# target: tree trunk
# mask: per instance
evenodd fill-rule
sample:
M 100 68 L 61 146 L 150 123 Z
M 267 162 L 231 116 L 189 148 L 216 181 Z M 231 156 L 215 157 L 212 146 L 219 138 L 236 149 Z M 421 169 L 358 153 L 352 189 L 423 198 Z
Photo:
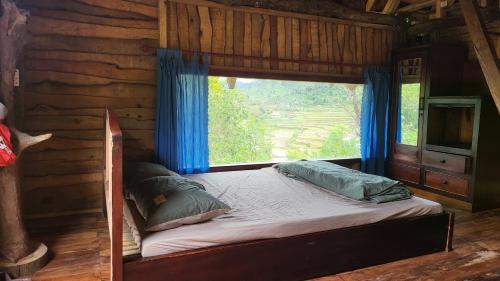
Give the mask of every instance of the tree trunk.
M 349 95 L 350 95 L 352 103 L 352 110 L 351 114 L 355 123 L 359 124 L 361 116 L 360 111 L 360 103 L 358 95 L 356 93 L 356 89 L 359 85 L 351 84 L 346 84 L 345 86 Z M 359 126 L 355 126 L 355 127 L 356 134 L 359 138 L 360 134 Z
M 20 259 L 28 255 L 31 251 L 29 245 L 29 241 L 27 233 L 24 227 L 20 206 L 19 187 L 16 177 L 18 174 L 18 164 L 0 170 L 0 224 L 1 228 L 0 233 L 0 250 L 1 257 L 11 262 L 15 262 Z
M 15 152 L 18 158 L 15 164 L 0 170 L 0 260 L 4 260 L 13 263 L 29 255 L 35 250 L 33 245 L 30 242 L 23 221 L 22 217 L 20 185 L 20 163 L 19 159 L 23 151 L 28 147 L 36 144 L 50 138 L 51 134 L 35 137 L 33 137 L 18 131 L 12 128 L 13 137 L 17 140 Z
M 50 134 L 34 137 L 19 131 L 15 128 L 14 95 L 14 77 L 17 63 L 25 43 L 25 26 L 28 13 L 19 9 L 12 0 L 0 0 L 0 84 L 0 91 L 3 102 L 9 110 L 9 116 L 6 122 L 12 133 L 12 140 L 14 151 L 18 158 L 15 164 L 4 168 L 0 168 L 0 271 L 6 270 L 14 275 L 23 274 L 28 274 L 42 266 L 46 258 L 46 253 L 42 253 L 39 259 L 33 256 L 34 251 L 40 248 L 40 244 L 30 242 L 22 217 L 20 185 L 20 159 L 24 149 L 50 138 Z M 31 266 L 32 261 L 37 265 Z

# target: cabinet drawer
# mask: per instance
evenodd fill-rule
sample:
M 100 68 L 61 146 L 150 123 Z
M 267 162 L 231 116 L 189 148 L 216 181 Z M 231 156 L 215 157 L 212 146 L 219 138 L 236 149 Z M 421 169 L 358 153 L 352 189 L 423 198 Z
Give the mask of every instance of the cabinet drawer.
M 467 179 L 449 175 L 442 173 L 426 170 L 425 173 L 425 185 L 432 188 L 463 196 L 467 197 L 469 192 L 469 182 Z
M 434 167 L 451 171 L 462 173 L 468 173 L 470 164 L 470 157 L 450 154 L 430 151 L 423 150 L 422 155 L 422 164 L 428 166 Z
M 420 180 L 420 168 L 411 166 L 404 165 L 392 163 L 390 165 L 390 173 L 393 179 L 409 182 L 412 183 L 419 184 Z

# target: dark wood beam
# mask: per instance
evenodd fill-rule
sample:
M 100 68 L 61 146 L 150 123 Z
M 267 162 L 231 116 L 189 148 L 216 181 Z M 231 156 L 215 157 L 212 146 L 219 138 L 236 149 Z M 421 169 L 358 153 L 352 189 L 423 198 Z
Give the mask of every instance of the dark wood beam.
M 398 9 L 398 13 L 401 12 L 414 12 L 427 7 L 434 5 L 435 1 L 436 0 L 421 0 L 423 1 L 416 2 L 403 7 Z
M 393 14 L 396 10 L 398 7 L 400 3 L 400 0 L 388 0 L 384 7 L 383 11 L 381 12 L 384 14 Z
M 371 11 L 374 5 L 376 0 L 367 0 L 365 7 L 366 12 L 367 12 Z
M 424 22 L 418 23 L 414 25 L 409 27 L 407 31 L 409 36 L 413 36 L 419 34 L 427 34 L 431 32 L 436 30 L 449 28 L 461 26 L 465 26 L 465 22 L 464 18 L 461 13 L 460 15 L 449 16 L 445 18 L 434 20 L 428 20 Z M 480 18 L 485 22 L 490 22 L 498 19 L 500 15 L 499 9 L 489 8 L 482 8 L 479 10 Z
M 289 12 L 293 12 L 320 16 L 351 20 L 367 23 L 371 23 L 395 26 L 398 25 L 399 21 L 397 17 L 391 15 L 387 15 L 372 13 L 368 13 L 364 11 L 353 9 L 342 5 L 330 0 L 269 0 L 265 1 L 245 0 L 211 0 L 214 2 L 231 6 L 246 6 L 270 9 Z
M 484 26 L 480 19 L 477 7 L 473 0 L 461 0 L 460 2 L 466 25 L 476 53 L 479 62 L 492 96 L 500 114 L 500 71 L 496 63 L 496 54 L 494 49 L 490 43 Z

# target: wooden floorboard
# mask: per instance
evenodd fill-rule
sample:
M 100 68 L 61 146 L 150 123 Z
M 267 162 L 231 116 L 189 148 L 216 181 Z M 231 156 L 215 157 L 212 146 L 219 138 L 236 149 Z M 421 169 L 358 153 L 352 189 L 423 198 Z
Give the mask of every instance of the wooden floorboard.
M 466 280 L 471 281 L 500 280 L 500 209 L 472 214 L 467 212 L 456 210 L 456 217 L 454 241 L 454 250 L 405 260 L 331 276 L 315 279 L 317 281 L 360 281 L 409 280 Z M 106 220 L 99 214 L 88 214 L 61 218 L 33 220 L 27 223 L 34 239 L 44 241 L 52 252 L 52 259 L 48 265 L 32 277 L 34 281 L 60 281 L 64 280 L 81 281 L 92 281 L 109 280 L 109 244 Z

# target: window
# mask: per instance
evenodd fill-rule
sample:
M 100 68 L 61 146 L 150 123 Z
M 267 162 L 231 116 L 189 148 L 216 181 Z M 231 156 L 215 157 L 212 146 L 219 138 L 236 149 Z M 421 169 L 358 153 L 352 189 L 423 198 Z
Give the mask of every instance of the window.
M 421 87 L 420 83 L 422 70 L 422 58 L 418 57 L 411 58 L 401 59 L 398 64 L 398 80 L 400 81 L 399 98 L 398 119 L 396 137 L 396 143 L 412 146 L 418 146 L 419 112 L 419 108 Z
M 400 139 L 398 143 L 415 146 L 417 145 L 418 134 L 419 112 L 420 83 L 402 83 L 401 86 L 400 102 L 401 104 L 400 112 L 401 116 Z
M 211 165 L 262 162 L 276 162 L 303 159 L 327 159 L 347 157 L 360 157 L 359 134 L 359 123 L 362 89 L 362 85 L 329 83 L 219 77 L 211 76 L 209 80 L 209 148 Z

